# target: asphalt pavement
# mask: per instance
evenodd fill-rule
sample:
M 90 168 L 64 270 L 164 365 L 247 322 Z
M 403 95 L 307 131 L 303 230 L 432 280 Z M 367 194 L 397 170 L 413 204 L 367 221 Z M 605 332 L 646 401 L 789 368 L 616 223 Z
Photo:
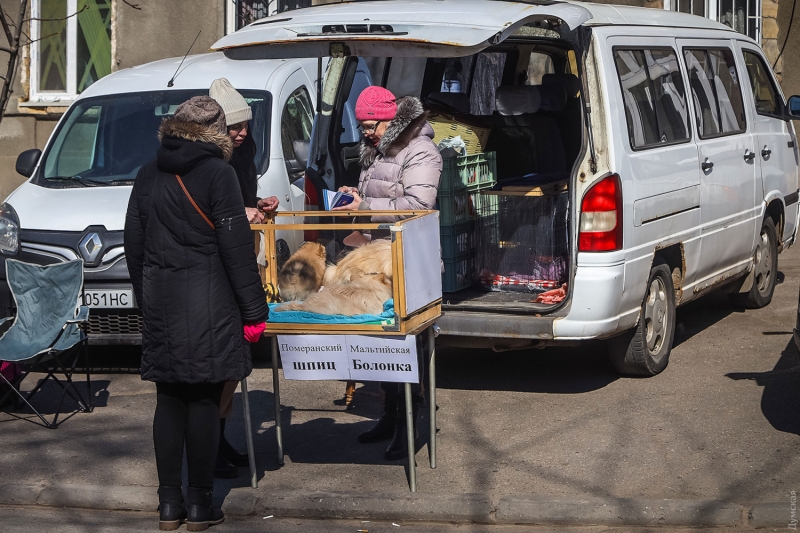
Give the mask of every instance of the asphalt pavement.
M 286 464 L 277 465 L 271 368 L 263 361 L 249 379 L 260 488 L 251 490 L 245 468 L 237 480 L 216 482 L 215 496 L 232 519 L 247 520 L 271 515 L 282 520 L 327 519 L 560 526 L 653 527 L 787 527 L 791 519 L 791 491 L 800 491 L 800 358 L 791 340 L 800 285 L 800 246 L 780 255 L 780 280 L 772 304 L 765 309 L 743 311 L 732 306 L 724 294 L 715 293 L 679 309 L 675 346 L 667 371 L 652 378 L 621 378 L 611 369 L 603 343 L 591 341 L 578 347 L 498 353 L 480 350 L 438 349 L 438 468 L 429 469 L 426 445 L 417 452 L 417 494 L 409 493 L 404 462 L 387 463 L 382 456 L 386 443 L 362 445 L 355 438 L 380 415 L 378 387 L 375 383 L 359 384 L 353 410 L 343 407 L 344 382 L 280 382 Z M 129 372 L 131 349 L 93 349 L 93 361 L 105 370 L 93 376 L 94 413 L 77 413 L 53 431 L 0 412 L 0 505 L 82 509 L 154 511 L 158 499 L 150 423 L 155 403 L 154 386 Z M 228 425 L 228 439 L 244 450 L 241 398 L 237 392 L 235 411 Z M 56 387 L 47 387 L 36 403 L 47 412 L 57 398 Z M 427 437 L 427 419 L 421 425 L 423 442 Z

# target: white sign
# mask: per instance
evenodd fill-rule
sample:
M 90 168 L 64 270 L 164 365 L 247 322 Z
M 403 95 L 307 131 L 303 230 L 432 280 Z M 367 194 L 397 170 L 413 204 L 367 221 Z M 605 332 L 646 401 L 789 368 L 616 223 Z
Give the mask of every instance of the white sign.
M 418 383 L 419 379 L 417 358 L 416 341 L 415 336 L 311 335 L 278 335 L 278 342 L 285 378 L 291 380 L 335 380 L 380 381 L 410 383 Z
M 376 336 L 346 335 L 346 339 L 349 364 L 350 379 L 354 381 L 377 381 L 411 383 L 418 383 L 419 379 L 417 360 L 416 338 L 412 335 L 402 337 L 394 336 L 388 336 L 380 337 Z
M 285 378 L 292 380 L 346 380 L 350 379 L 346 349 L 346 341 L 345 336 L 337 335 L 288 335 L 286 336 L 278 336 L 278 342 Z

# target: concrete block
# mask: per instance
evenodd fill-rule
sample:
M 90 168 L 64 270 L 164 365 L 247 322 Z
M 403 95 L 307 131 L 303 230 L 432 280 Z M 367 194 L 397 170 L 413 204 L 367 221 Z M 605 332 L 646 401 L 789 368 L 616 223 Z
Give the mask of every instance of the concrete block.
M 762 39 L 777 39 L 779 30 L 777 19 L 773 18 L 764 18 L 762 21 Z
M 0 484 L 0 504 L 5 505 L 32 505 L 36 503 L 39 496 L 40 487 L 35 485 L 9 484 Z
M 279 517 L 402 520 L 427 520 L 432 521 L 491 523 L 492 502 L 487 497 L 475 494 L 460 494 L 456 495 L 421 493 L 401 495 L 392 494 L 334 493 L 313 491 L 270 492 L 260 497 L 255 508 L 257 515 L 273 515 Z
M 254 514 L 256 505 L 258 501 L 257 493 L 248 487 L 245 489 L 233 489 L 225 498 L 222 508 L 226 514 L 233 516 L 249 516 Z
M 508 524 L 635 526 L 686 526 L 690 527 L 711 526 L 734 526 L 743 524 L 744 508 L 736 504 L 713 501 L 614 499 L 610 498 L 546 498 L 510 496 L 501 499 L 496 512 L 496 522 Z
M 777 39 L 764 39 L 762 42 L 762 48 L 768 61 L 771 67 L 774 62 L 780 51 L 778 45 Z
M 46 506 L 84 508 L 102 510 L 123 510 L 154 511 L 158 506 L 157 488 L 153 487 L 129 486 L 76 485 L 70 484 L 54 484 L 43 488 L 37 503 Z
M 754 504 L 749 513 L 749 525 L 752 527 L 776 527 L 787 528 L 791 519 L 790 502 L 778 502 Z
M 767 0 L 762 1 L 762 16 L 764 19 L 769 18 L 773 18 L 777 19 L 778 15 L 778 8 L 779 6 L 777 2 L 771 2 Z

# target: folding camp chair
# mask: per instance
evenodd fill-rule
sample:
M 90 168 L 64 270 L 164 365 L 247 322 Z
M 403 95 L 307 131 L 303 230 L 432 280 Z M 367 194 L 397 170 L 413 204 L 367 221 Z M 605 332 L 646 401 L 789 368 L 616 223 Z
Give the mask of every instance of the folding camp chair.
M 16 317 L 0 319 L 0 324 L 13 319 L 12 325 L 0 339 L 0 362 L 13 362 L 21 365 L 25 371 L 12 383 L 0 373 L 0 378 L 11 387 L 0 400 L 0 406 L 10 394 L 15 393 L 32 409 L 47 428 L 57 428 L 59 416 L 66 394 L 77 402 L 79 411 L 86 412 L 92 409 L 86 333 L 78 327 L 88 321 L 89 307 L 78 306 L 78 300 L 83 284 L 83 262 L 79 260 L 45 266 L 34 265 L 11 259 L 5 261 L 8 282 L 15 300 L 17 310 Z M 42 388 L 49 379 L 62 388 L 61 398 L 51 423 L 29 402 Z M 84 400 L 72 381 L 79 353 L 83 353 L 86 367 L 88 402 Z M 33 390 L 24 395 L 20 390 L 20 383 L 35 369 L 41 369 L 46 373 Z M 70 366 L 65 365 L 67 355 L 75 355 Z

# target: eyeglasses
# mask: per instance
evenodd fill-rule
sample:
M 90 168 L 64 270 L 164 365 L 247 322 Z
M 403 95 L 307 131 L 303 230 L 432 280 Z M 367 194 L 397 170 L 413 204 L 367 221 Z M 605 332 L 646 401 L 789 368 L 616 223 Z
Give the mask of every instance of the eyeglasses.
M 246 121 L 240 123 L 234 124 L 227 127 L 227 128 L 229 132 L 237 132 L 246 131 L 248 127 L 248 123 Z
M 370 126 L 360 125 L 358 127 L 359 131 L 363 134 L 370 133 L 375 133 L 378 127 L 383 121 L 377 121 L 374 125 Z

